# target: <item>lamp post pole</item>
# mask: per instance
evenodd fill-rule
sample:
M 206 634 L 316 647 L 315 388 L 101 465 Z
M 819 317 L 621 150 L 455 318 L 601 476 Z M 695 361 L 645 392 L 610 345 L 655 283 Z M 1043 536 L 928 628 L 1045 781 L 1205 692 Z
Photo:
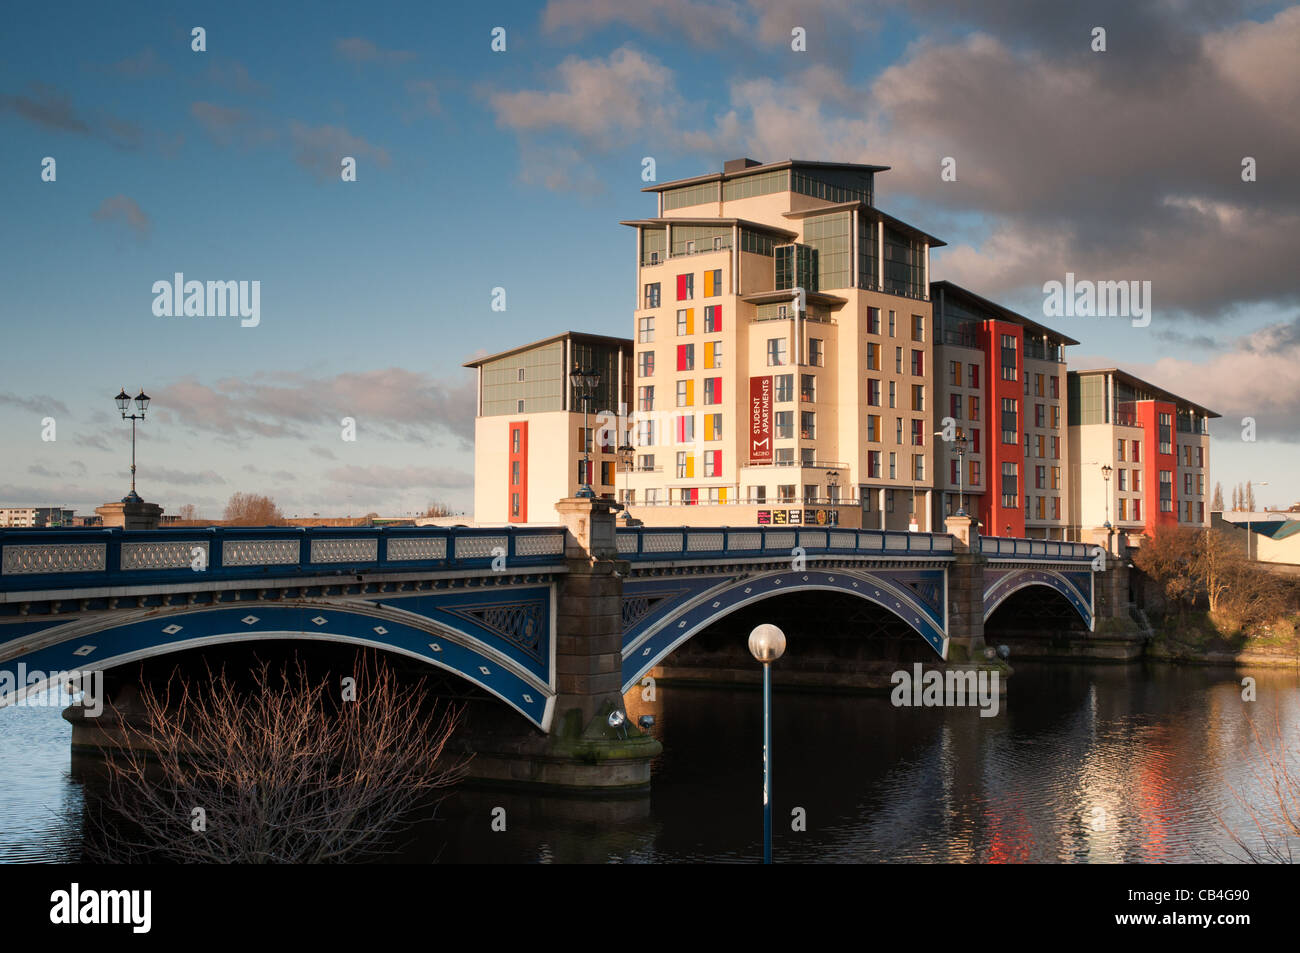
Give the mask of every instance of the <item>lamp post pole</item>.
M 136 491 L 135 479 L 136 473 L 136 421 L 145 419 L 146 410 L 151 399 L 141 389 L 135 400 L 136 405 L 139 410 L 139 414 L 126 414 L 131 399 L 122 388 L 115 398 L 115 402 L 124 420 L 129 419 L 132 423 L 131 460 L 130 470 L 131 474 L 131 486 L 129 495 L 123 498 L 122 502 L 142 502 Z
M 1106 530 L 1107 536 L 1107 551 L 1109 552 L 1111 548 L 1111 542 L 1110 540 L 1112 525 L 1109 519 L 1109 484 L 1113 468 L 1108 464 L 1101 467 L 1105 490 L 1104 494 L 1105 516 L 1105 521 L 1102 527 Z
M 786 644 L 784 633 L 775 625 L 764 623 L 753 629 L 749 637 L 748 646 L 752 654 L 763 666 L 763 758 L 764 772 L 763 795 L 763 864 L 772 864 L 772 782 L 770 665 L 783 654 Z
M 591 471 L 590 448 L 588 429 L 589 396 L 593 395 L 600 382 L 600 373 L 594 370 L 581 369 L 575 364 L 570 374 L 570 382 L 578 392 L 583 404 L 584 423 L 582 436 L 583 448 L 583 482 L 577 493 L 577 497 L 594 498 L 595 494 L 590 484 Z

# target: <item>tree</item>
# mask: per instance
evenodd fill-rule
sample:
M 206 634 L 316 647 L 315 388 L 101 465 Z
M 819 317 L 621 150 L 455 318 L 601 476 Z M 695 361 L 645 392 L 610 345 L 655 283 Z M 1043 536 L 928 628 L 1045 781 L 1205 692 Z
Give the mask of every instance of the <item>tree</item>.
M 1211 510 L 1222 513 L 1224 507 L 1224 501 L 1221 482 L 1216 482 L 1211 506 Z
M 224 517 L 227 522 L 233 525 L 257 526 L 284 525 L 284 516 L 274 502 L 269 497 L 250 493 L 237 492 L 232 495 L 225 508 Z
M 1233 856 L 1234 860 L 1258 863 L 1294 863 L 1300 856 L 1300 757 L 1300 747 L 1295 740 L 1287 738 L 1280 715 L 1275 709 L 1271 722 L 1261 729 L 1254 719 L 1250 719 L 1256 755 L 1246 760 L 1250 770 L 1246 776 L 1249 786 L 1246 790 L 1229 788 L 1255 834 L 1251 837 L 1231 824 L 1221 812 L 1215 811 L 1217 818 L 1237 847 L 1244 851 L 1244 856 Z
M 429 503 L 423 516 L 427 518 L 432 517 L 447 517 L 453 515 L 451 508 L 440 500 Z
M 1142 545 L 1132 555 L 1134 565 L 1162 587 L 1168 600 L 1182 612 L 1183 608 L 1194 605 L 1197 593 L 1196 564 L 1198 553 L 1197 531 L 1181 526 L 1158 526 L 1153 535 L 1144 537 Z
M 93 860 L 205 863 L 314 863 L 362 859 L 373 855 L 409 824 L 414 809 L 434 792 L 458 781 L 465 763 L 444 758 L 444 748 L 459 722 L 460 710 L 430 705 L 423 684 L 399 684 L 388 666 L 370 653 L 359 653 L 353 669 L 354 695 L 341 694 L 338 678 L 312 679 L 300 658 L 273 673 L 266 661 L 255 667 L 249 685 L 228 678 L 224 669 L 197 685 L 175 673 L 160 691 L 147 684 L 141 693 L 145 725 L 129 730 L 130 747 L 105 750 L 105 815 L 92 825 L 87 851 Z
M 1244 506 L 1247 511 L 1254 512 L 1256 503 L 1252 484 L 1249 480 L 1246 484 L 1244 499 Z
M 197 510 L 195 504 L 183 504 L 178 511 L 178 518 L 183 521 L 194 521 L 198 519 Z

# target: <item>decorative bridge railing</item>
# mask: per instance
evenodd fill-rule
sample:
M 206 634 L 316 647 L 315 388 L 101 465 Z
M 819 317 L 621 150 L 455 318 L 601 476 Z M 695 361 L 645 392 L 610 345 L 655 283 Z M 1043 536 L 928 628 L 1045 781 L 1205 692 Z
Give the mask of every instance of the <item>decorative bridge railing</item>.
M 411 527 L 237 528 L 206 528 L 126 531 L 119 529 L 0 530 L 0 593 L 53 588 L 89 588 L 179 583 L 199 577 L 216 580 L 278 579 L 308 576 L 352 575 L 365 572 L 488 569 L 501 555 L 509 568 L 561 566 L 563 560 L 564 532 L 554 527 L 470 528 Z
M 632 561 L 722 558 L 736 556 L 788 555 L 797 546 L 810 555 L 864 554 L 881 556 L 922 555 L 952 556 L 953 537 L 946 535 L 877 530 L 750 527 L 746 528 L 647 528 L 618 530 L 617 544 L 620 557 Z
M 1055 559 L 1084 560 L 1093 558 L 1088 544 L 1080 543 L 1034 539 L 990 537 L 979 537 L 980 551 L 985 557 L 1008 557 L 1038 559 Z

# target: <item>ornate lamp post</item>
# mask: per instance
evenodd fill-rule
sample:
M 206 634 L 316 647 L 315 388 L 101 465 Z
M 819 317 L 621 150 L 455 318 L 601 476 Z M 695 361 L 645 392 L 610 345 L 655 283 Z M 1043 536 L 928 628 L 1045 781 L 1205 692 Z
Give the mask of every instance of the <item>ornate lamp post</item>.
M 764 828 L 763 843 L 765 864 L 772 864 L 772 784 L 771 745 L 770 728 L 771 716 L 770 664 L 781 657 L 786 647 L 786 640 L 781 628 L 771 624 L 761 624 L 751 631 L 748 641 L 748 646 L 752 654 L 763 666 L 763 753 L 764 769 L 763 810 Z
M 150 399 L 142 389 L 134 400 L 136 405 L 139 410 L 139 414 L 126 414 L 131 399 L 122 388 L 116 397 L 115 401 L 123 419 L 130 419 L 132 424 L 131 487 L 130 493 L 122 499 L 122 503 L 135 503 L 142 502 L 136 491 L 135 483 L 136 465 L 135 459 L 136 429 L 136 420 L 145 420 L 145 415 Z
M 1102 465 L 1101 470 L 1105 487 L 1104 499 L 1105 507 L 1105 521 L 1102 527 L 1107 530 L 1108 534 L 1112 527 L 1109 517 L 1109 483 L 1113 469 L 1110 465 Z
M 623 518 L 626 522 L 631 523 L 629 484 L 630 479 L 629 474 L 634 461 L 635 446 L 625 436 L 625 442 L 618 447 L 618 453 L 624 469 L 625 485 Z
M 968 449 L 969 441 L 962 428 L 958 427 L 952 440 L 952 448 L 958 457 L 959 505 L 956 516 L 963 517 L 967 515 L 964 509 L 964 456 Z M 933 435 L 942 437 L 944 432 L 938 431 Z
M 584 414 L 583 445 L 584 481 L 576 495 L 583 498 L 594 498 L 595 494 L 590 484 L 591 463 L 587 430 L 589 402 L 600 383 L 600 373 L 594 370 L 580 368 L 575 364 L 570 374 L 570 382 L 582 401 Z

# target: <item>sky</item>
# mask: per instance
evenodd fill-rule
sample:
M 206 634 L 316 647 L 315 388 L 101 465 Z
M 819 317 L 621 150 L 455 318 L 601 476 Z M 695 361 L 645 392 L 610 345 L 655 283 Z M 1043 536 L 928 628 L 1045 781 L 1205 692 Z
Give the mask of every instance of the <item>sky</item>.
M 571 329 L 630 337 L 636 289 L 634 232 L 617 222 L 654 213 L 641 171 L 651 156 L 658 182 L 716 171 L 731 157 L 877 163 L 877 206 L 948 243 L 933 253 L 931 278 L 953 280 L 1080 340 L 1066 355 L 1071 367 L 1120 366 L 1224 415 L 1212 422 L 1211 481 L 1261 483 L 1260 505 L 1289 505 L 1300 493 L 1300 5 L 1209 0 L 1051 4 L 1029 1 L 552 0 L 541 4 L 316 3 L 310 6 L 228 2 L 50 3 L 9 9 L 0 53 L 0 505 L 64 505 L 87 513 L 129 489 L 130 430 L 111 400 L 121 387 L 154 399 L 138 431 L 138 492 L 173 514 L 186 503 L 215 518 L 235 491 L 269 494 L 287 515 L 404 515 L 438 501 L 472 511 L 474 377 L 463 361 Z M 1044 317 L 1044 284 L 1070 273 L 1080 280 L 1151 281 L 1151 322 L 1143 328 L 1123 317 Z M 186 280 L 259 282 L 259 317 L 156 315 L 154 284 L 181 272 Z M 342 156 L 355 159 L 356 181 L 342 181 Z

